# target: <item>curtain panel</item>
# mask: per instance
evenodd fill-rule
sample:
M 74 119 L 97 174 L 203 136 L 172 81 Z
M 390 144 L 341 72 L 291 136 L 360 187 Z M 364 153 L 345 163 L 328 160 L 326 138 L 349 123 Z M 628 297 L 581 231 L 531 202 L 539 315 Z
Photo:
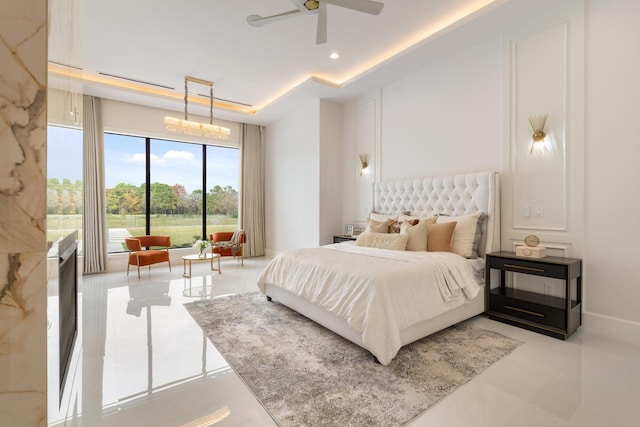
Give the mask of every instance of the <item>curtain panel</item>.
M 107 253 L 106 199 L 104 156 L 104 133 L 102 117 L 102 99 L 91 96 L 83 95 L 83 195 L 83 273 L 88 274 L 106 271 Z
M 241 127 L 241 164 L 240 191 L 241 199 L 239 208 L 240 224 L 246 235 L 246 242 L 244 247 L 245 257 L 264 256 L 266 243 L 265 238 L 265 214 L 264 191 L 265 187 L 264 144 L 264 127 L 243 123 Z

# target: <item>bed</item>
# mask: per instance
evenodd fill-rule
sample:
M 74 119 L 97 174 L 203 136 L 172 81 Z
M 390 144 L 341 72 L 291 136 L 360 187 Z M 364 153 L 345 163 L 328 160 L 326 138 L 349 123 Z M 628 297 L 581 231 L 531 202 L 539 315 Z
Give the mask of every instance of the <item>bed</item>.
M 267 297 L 283 304 L 371 352 L 379 363 L 387 366 L 402 346 L 484 312 L 484 253 L 500 250 L 499 181 L 496 172 L 480 172 L 466 174 L 427 177 L 374 183 L 372 216 L 376 218 L 428 217 L 436 223 L 456 223 L 450 248 L 456 246 L 456 253 L 382 249 L 376 245 L 344 243 L 285 251 L 276 256 L 258 278 L 258 287 Z M 469 246 L 460 246 L 463 230 L 470 217 L 479 218 L 473 229 L 475 236 L 471 236 L 473 251 L 468 253 Z M 411 233 L 411 225 L 407 225 L 402 234 Z M 367 237 L 388 237 L 369 233 Z

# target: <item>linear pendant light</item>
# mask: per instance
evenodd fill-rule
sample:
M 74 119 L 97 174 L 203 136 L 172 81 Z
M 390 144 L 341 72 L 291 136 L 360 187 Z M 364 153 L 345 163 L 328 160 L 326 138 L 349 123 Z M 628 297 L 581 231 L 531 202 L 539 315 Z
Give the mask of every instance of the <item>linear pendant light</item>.
M 185 135 L 226 140 L 230 134 L 230 129 L 221 126 L 213 125 L 213 83 L 211 82 L 199 79 L 193 77 L 185 76 L 185 94 L 184 98 L 185 104 L 185 112 L 183 120 L 168 116 L 164 118 L 165 128 L 172 132 L 185 134 Z M 210 124 L 191 121 L 188 120 L 188 81 L 200 84 L 205 85 L 210 87 Z

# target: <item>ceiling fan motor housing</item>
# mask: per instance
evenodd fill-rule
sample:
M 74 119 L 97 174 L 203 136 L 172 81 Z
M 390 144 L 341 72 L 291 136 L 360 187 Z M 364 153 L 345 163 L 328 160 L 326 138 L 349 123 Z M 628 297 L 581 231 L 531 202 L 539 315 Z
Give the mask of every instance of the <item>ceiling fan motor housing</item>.
M 306 2 L 305 0 L 304 6 L 309 10 L 314 10 L 318 9 L 319 5 L 319 2 L 316 0 L 307 0 Z

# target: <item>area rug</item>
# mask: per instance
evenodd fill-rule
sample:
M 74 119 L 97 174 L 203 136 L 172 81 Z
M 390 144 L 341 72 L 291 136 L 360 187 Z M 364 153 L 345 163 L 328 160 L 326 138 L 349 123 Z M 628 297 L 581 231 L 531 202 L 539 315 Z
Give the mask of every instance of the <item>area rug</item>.
M 184 304 L 186 308 L 230 365 L 261 402 L 265 408 L 280 426 L 403 426 L 517 347 L 521 343 L 497 333 L 466 325 L 454 326 L 404 347 L 388 366 L 377 365 L 369 352 L 276 302 L 269 302 L 259 291 Z

